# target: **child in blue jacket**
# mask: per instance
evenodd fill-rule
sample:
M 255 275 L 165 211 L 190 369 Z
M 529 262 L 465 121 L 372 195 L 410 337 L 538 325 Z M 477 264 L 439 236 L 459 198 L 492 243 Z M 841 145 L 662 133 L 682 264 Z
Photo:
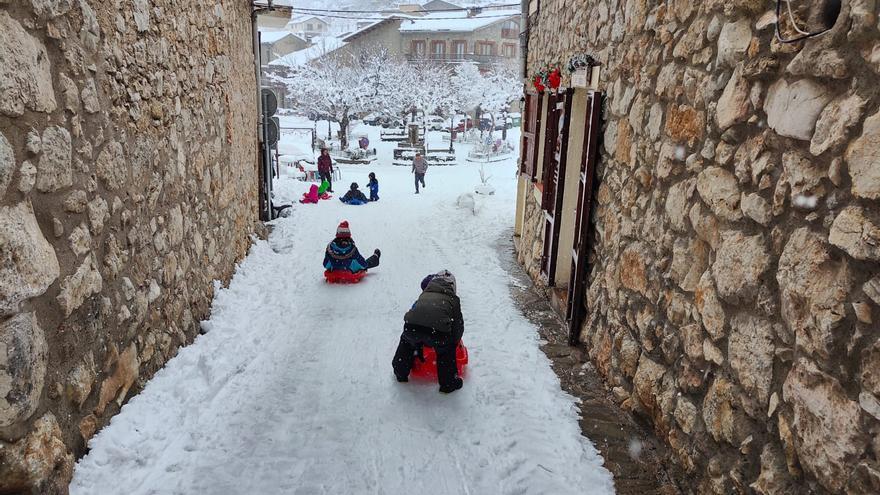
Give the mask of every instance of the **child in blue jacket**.
M 366 259 L 360 254 L 352 239 L 348 221 L 342 221 L 337 228 L 336 237 L 327 246 L 323 265 L 326 270 L 335 271 L 347 271 L 355 273 L 378 266 L 381 253 L 379 249 L 374 250 L 374 254 Z
M 370 193 L 369 201 L 378 201 L 379 199 L 378 193 L 379 189 L 379 184 L 377 180 L 374 171 L 369 174 L 369 181 L 368 185 Z

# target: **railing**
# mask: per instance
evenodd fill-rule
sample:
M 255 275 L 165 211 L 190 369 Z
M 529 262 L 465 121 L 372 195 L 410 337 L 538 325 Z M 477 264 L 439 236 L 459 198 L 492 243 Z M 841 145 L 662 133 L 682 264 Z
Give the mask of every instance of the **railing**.
M 481 64 L 492 64 L 500 62 L 509 57 L 505 57 L 497 55 L 460 54 L 405 54 L 406 59 L 411 62 L 426 61 L 433 61 L 445 63 L 461 63 L 467 61 L 472 61 Z
M 520 33 L 518 29 L 503 28 L 501 34 L 502 38 L 513 39 L 519 38 L 518 37 Z

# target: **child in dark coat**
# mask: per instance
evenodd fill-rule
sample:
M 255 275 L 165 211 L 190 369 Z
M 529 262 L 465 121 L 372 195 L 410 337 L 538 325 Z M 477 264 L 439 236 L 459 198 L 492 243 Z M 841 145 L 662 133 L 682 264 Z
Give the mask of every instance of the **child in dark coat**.
M 398 382 L 407 382 L 415 358 L 424 345 L 434 348 L 437 358 L 437 370 L 440 393 L 451 393 L 461 388 L 464 382 L 457 376 L 456 357 L 456 349 L 463 334 L 464 326 L 459 297 L 457 296 L 455 278 L 450 272 L 444 270 L 434 275 L 430 275 L 422 281 L 422 292 L 418 299 L 404 317 L 405 324 L 401 339 L 392 363 Z
M 378 190 L 379 192 L 379 184 L 377 180 L 374 171 L 369 174 L 369 181 L 368 185 L 370 193 L 369 201 L 378 201 L 379 199 Z
M 323 265 L 326 270 L 335 271 L 347 271 L 355 273 L 369 269 L 378 266 L 381 253 L 379 249 L 374 250 L 374 254 L 366 259 L 360 254 L 352 239 L 348 221 L 342 221 L 337 228 L 336 237 L 327 246 Z
M 365 195 L 358 189 L 359 185 L 355 182 L 353 182 L 350 187 L 350 189 L 340 200 L 344 203 L 352 205 L 360 205 L 365 204 L 369 201 Z

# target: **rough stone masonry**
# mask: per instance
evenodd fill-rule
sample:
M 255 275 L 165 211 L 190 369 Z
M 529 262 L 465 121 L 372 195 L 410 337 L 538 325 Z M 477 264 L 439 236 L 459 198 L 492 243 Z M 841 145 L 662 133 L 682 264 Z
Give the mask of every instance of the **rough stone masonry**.
M 774 38 L 774 2 L 766 0 L 667 0 L 544 0 L 529 22 L 529 74 L 566 63 L 573 54 L 590 53 L 603 64 L 604 134 L 599 167 L 587 303 L 590 313 L 580 339 L 622 406 L 651 420 L 657 433 L 668 442 L 680 464 L 699 480 L 696 493 L 880 493 L 880 144 L 880 30 L 876 0 L 847 0 L 831 32 L 809 41 L 783 45 Z M 519 256 L 534 277 L 541 252 L 541 214 L 530 193 Z M 823 1 L 792 2 L 801 26 L 816 25 L 813 12 Z
M 226 281 L 247 250 L 257 214 L 255 150 L 256 104 L 249 2 L 227 0 L 184 2 L 169 0 L 0 0 L 0 493 L 66 493 L 75 458 L 83 453 L 88 439 L 117 412 L 128 396 L 198 333 L 199 321 L 208 315 L 215 280 Z

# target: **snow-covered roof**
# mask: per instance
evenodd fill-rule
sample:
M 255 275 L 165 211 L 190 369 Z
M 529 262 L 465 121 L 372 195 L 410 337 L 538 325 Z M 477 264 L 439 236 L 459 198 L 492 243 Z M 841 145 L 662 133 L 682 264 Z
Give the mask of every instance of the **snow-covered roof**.
M 261 43 L 275 43 L 288 36 L 290 36 L 301 39 L 303 41 L 300 37 L 288 31 L 280 30 L 270 30 L 266 29 L 264 30 L 260 30 L 260 39 Z
M 501 11 L 497 10 L 486 10 L 479 14 L 469 17 L 467 12 L 442 12 L 432 13 L 419 18 L 403 22 L 400 27 L 400 32 L 471 32 L 508 19 L 514 17 L 519 17 L 522 13 L 518 10 Z
M 304 65 L 320 57 L 347 44 L 337 37 L 325 36 L 327 37 L 316 37 L 312 39 L 313 45 L 309 47 L 283 56 L 269 63 L 269 65 L 283 65 L 292 67 Z
M 293 14 L 291 18 L 290 22 L 295 24 L 305 22 L 305 21 L 316 20 L 322 23 L 330 25 L 329 23 L 323 19 L 319 17 L 313 15 L 303 14 Z
M 342 38 L 346 42 L 351 41 L 362 34 L 366 33 L 383 24 L 395 20 L 408 19 L 412 17 L 395 14 L 384 18 L 378 18 L 373 22 L 353 32 Z

